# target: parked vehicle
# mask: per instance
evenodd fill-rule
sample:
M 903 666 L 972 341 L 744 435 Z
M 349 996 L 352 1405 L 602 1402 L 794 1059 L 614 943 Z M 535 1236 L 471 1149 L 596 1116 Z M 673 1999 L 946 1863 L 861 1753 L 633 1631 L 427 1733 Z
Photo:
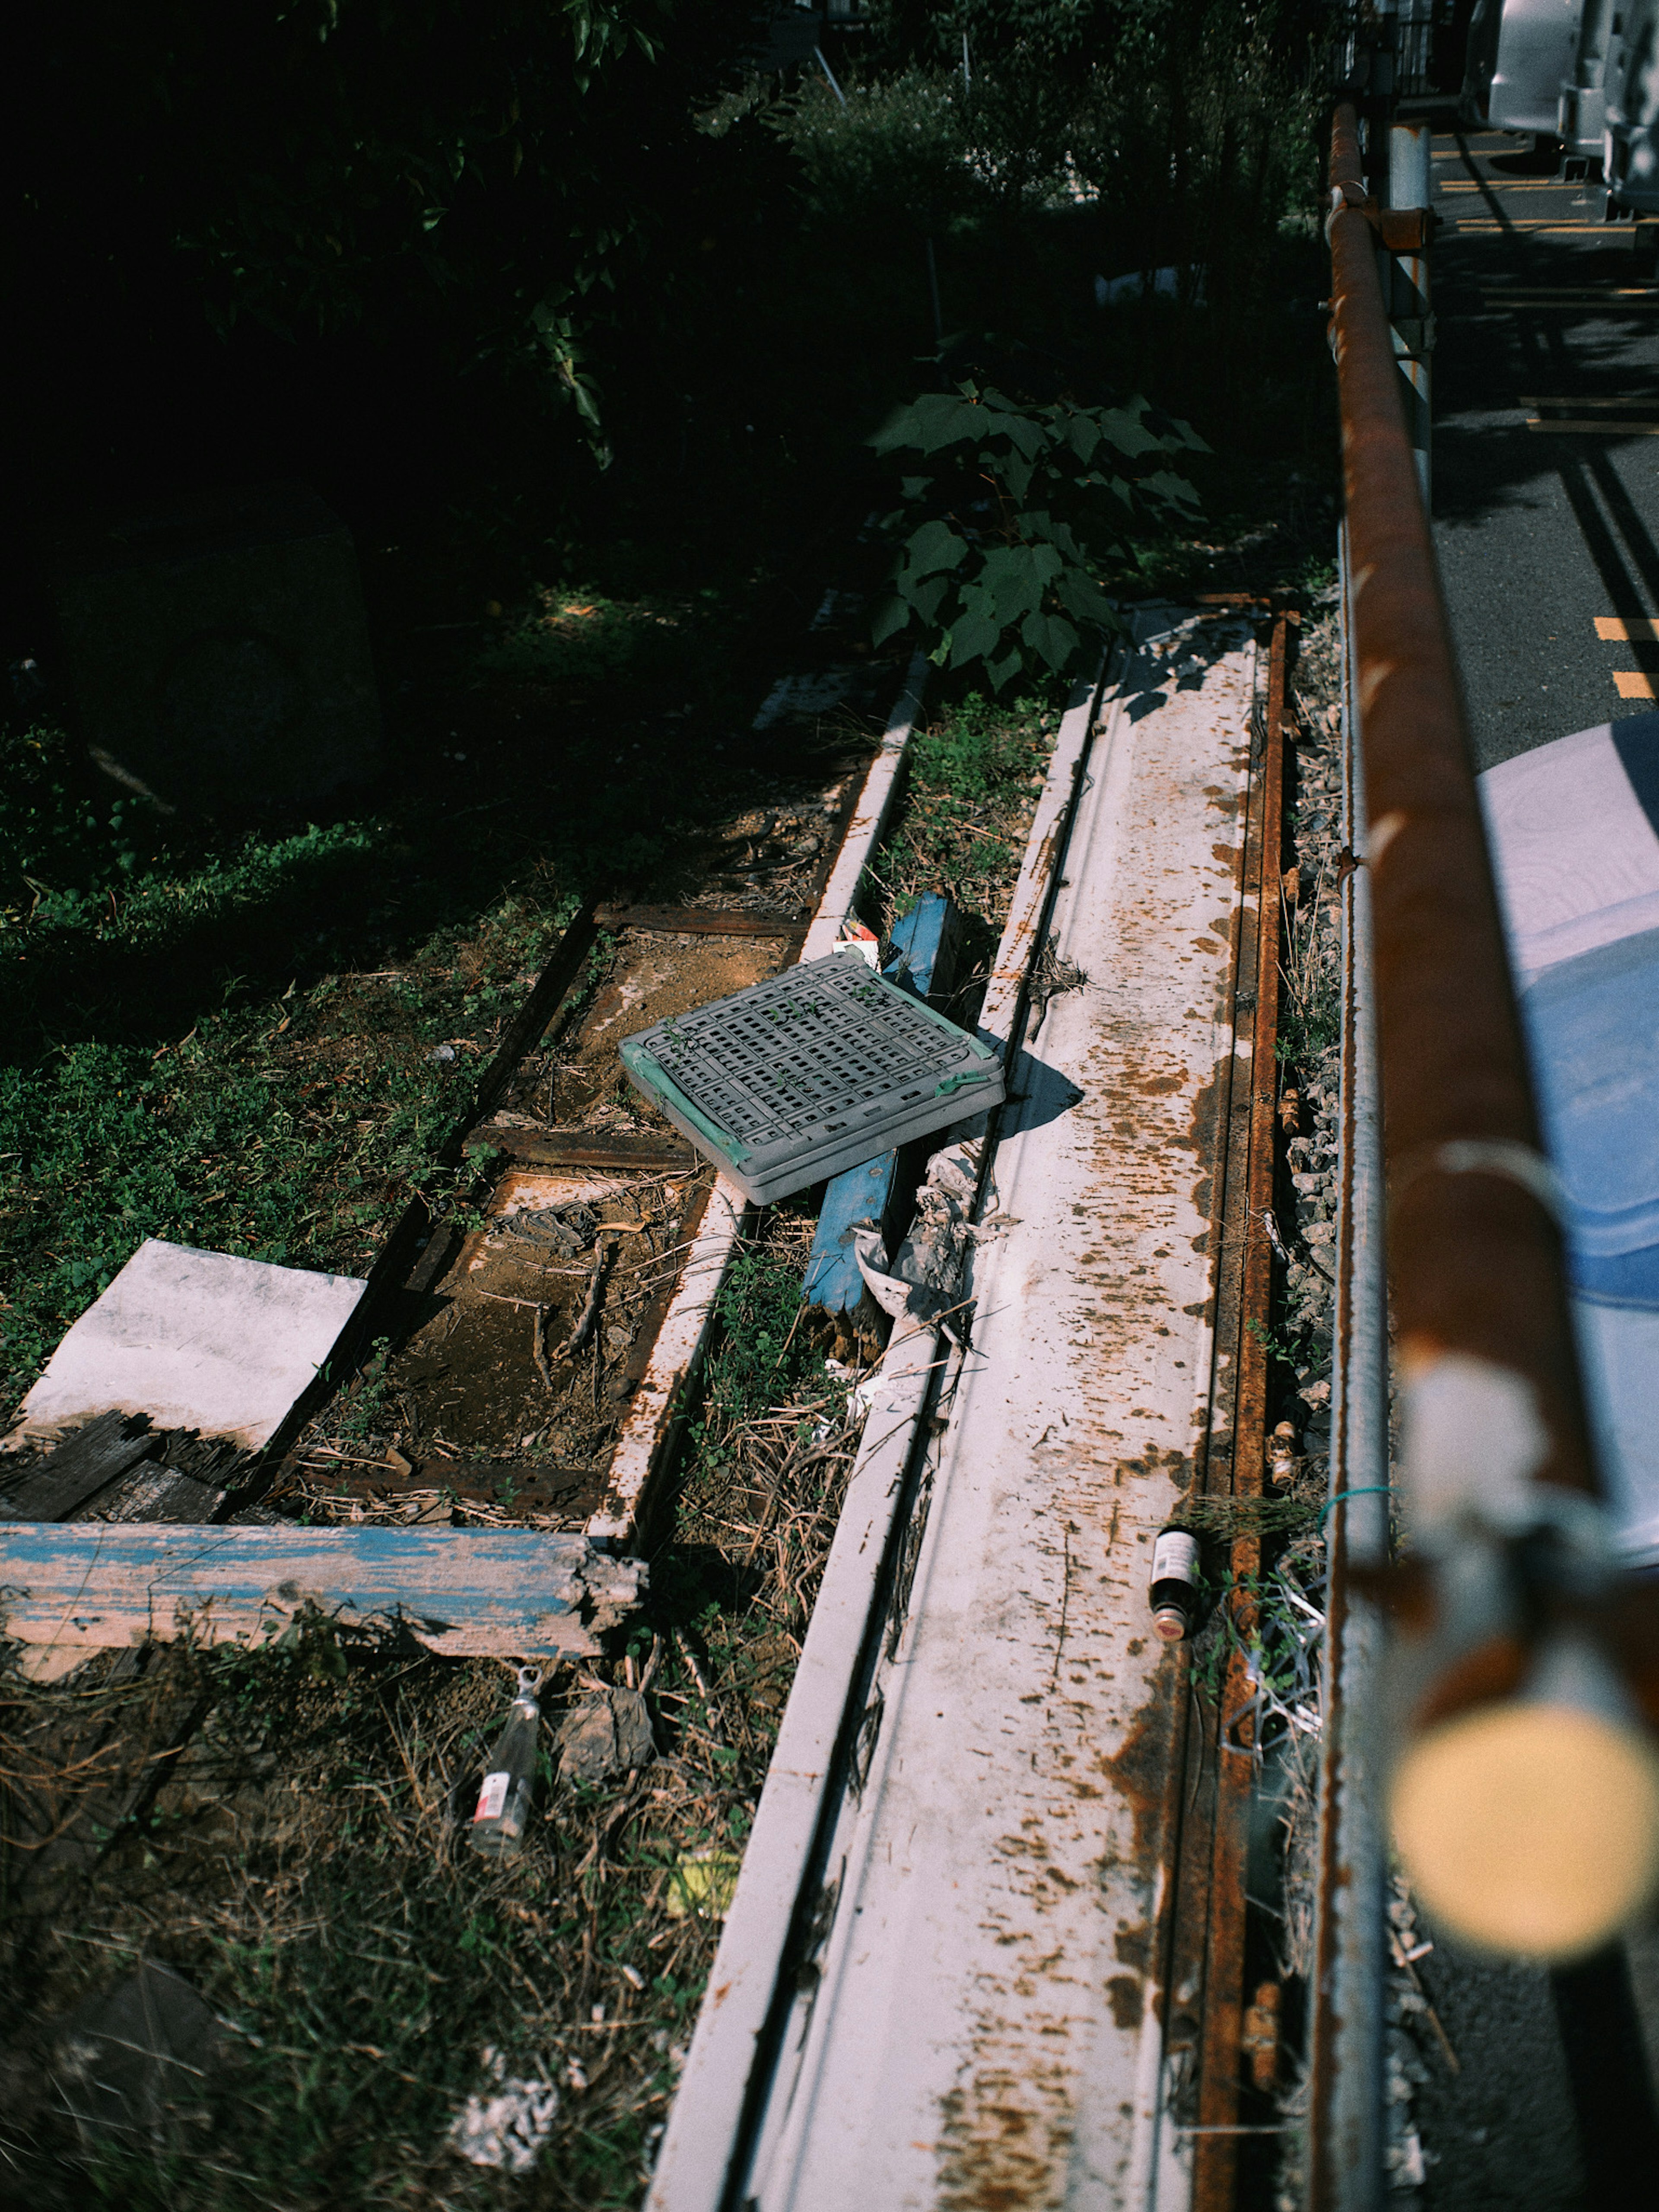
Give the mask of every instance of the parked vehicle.
M 1659 213 L 1659 0 L 1621 0 L 1620 15 L 1614 19 L 1621 27 L 1607 69 L 1604 169 L 1609 196 L 1620 208 L 1642 216 Z
M 1493 128 L 1553 139 L 1556 134 L 1562 84 L 1575 70 L 1583 0 L 1479 0 L 1471 21 L 1462 105 L 1466 119 Z
M 1583 0 L 1571 72 L 1561 83 L 1556 129 L 1567 156 L 1601 161 L 1606 119 L 1607 73 L 1621 35 L 1623 18 L 1621 0 Z

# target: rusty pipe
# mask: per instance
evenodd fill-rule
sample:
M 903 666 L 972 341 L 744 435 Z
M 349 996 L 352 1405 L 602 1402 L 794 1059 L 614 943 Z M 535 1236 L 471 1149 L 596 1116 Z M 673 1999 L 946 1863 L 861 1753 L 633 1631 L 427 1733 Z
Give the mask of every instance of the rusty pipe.
M 1407 1375 L 1453 1354 L 1480 1359 L 1524 1378 L 1548 1442 L 1535 1479 L 1592 1496 L 1599 1494 L 1575 1361 L 1559 1230 L 1543 1195 L 1548 1186 L 1472 767 L 1458 680 L 1399 388 L 1399 378 L 1366 212 L 1335 198 L 1347 186 L 1364 191 L 1354 110 L 1339 106 L 1331 138 L 1333 301 L 1365 783 L 1389 1210 L 1390 1274 L 1400 1357 Z
M 1358 716 L 1363 745 L 1370 884 L 1387 1188 L 1389 1274 L 1404 1415 L 1403 1476 L 1418 1561 L 1394 1583 L 1401 1618 L 1390 1653 L 1391 1825 L 1426 1904 L 1488 1948 L 1559 1957 L 1588 1948 L 1638 1906 L 1659 1870 L 1659 1759 L 1639 1722 L 1633 1682 L 1613 1644 L 1618 1581 L 1577 1371 L 1553 1174 L 1542 1152 L 1473 772 L 1462 700 L 1382 292 L 1354 108 L 1343 103 L 1333 118 L 1328 219 Z M 1624 1839 L 1615 1864 L 1602 1848 L 1616 1827 Z

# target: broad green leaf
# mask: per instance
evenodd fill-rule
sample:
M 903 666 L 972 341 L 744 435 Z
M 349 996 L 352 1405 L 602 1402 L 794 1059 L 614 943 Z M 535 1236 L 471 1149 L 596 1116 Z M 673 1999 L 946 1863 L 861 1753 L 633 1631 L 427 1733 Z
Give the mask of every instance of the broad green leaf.
M 912 583 L 937 570 L 957 568 L 968 552 L 968 544 L 943 520 L 936 520 L 926 523 L 908 539 L 904 548 L 905 566 L 903 583 Z
M 1005 627 L 1039 608 L 1045 587 L 1063 565 L 1054 549 L 1045 546 L 1001 549 L 987 556 L 981 573 L 984 588 L 994 603 L 997 619 Z
M 906 592 L 911 605 L 924 625 L 932 625 L 938 617 L 941 607 L 953 587 L 955 579 L 946 574 L 937 574 Z
M 1091 459 L 1102 439 L 1103 433 L 1097 422 L 1090 415 L 1079 411 L 1072 414 L 1066 424 L 1066 434 L 1069 443 L 1079 459 L 1086 464 Z
M 911 618 L 911 610 L 902 599 L 895 595 L 887 599 L 878 607 L 872 620 L 872 640 L 874 644 L 879 645 L 906 626 Z
M 884 454 L 917 443 L 917 429 L 915 409 L 912 406 L 896 409 L 878 431 L 866 442 L 878 453 Z
M 1011 495 L 1018 502 L 1024 501 L 1029 490 L 1032 472 L 1032 465 L 1016 452 L 1003 455 L 991 465 Z
M 995 660 L 988 659 L 988 672 L 994 690 L 1000 691 L 1024 665 L 1024 657 L 1018 647 L 1013 647 L 1005 655 Z
M 1078 631 L 1060 617 L 1037 612 L 1027 617 L 1021 628 L 1021 639 L 1035 653 L 1040 653 L 1051 668 L 1062 669 L 1076 656 L 1081 644 Z
M 988 656 L 996 649 L 1001 635 L 1000 625 L 981 615 L 968 615 L 952 628 L 950 665 L 955 669 L 975 659 Z
M 1044 431 L 1027 416 L 1019 412 L 987 406 L 980 411 L 981 437 L 1004 438 L 1029 459 L 1035 459 L 1048 442 Z
M 1167 505 L 1183 510 L 1196 510 L 1198 504 L 1197 492 L 1188 481 L 1164 469 L 1141 479 L 1139 487 L 1143 495 L 1154 495 Z
M 1142 453 L 1162 449 L 1162 441 L 1147 430 L 1137 414 L 1121 409 L 1107 411 L 1100 420 L 1103 434 L 1127 458 L 1137 458 Z
M 918 401 L 914 410 L 917 419 L 918 434 L 909 441 L 924 453 L 931 453 L 945 446 L 966 440 L 977 441 L 983 434 L 984 417 L 982 410 L 962 401 L 940 397 Z
M 1109 629 L 1121 628 L 1121 620 L 1109 599 L 1096 583 L 1081 570 L 1073 570 L 1056 581 L 1054 590 L 1061 605 L 1078 620 L 1097 623 Z

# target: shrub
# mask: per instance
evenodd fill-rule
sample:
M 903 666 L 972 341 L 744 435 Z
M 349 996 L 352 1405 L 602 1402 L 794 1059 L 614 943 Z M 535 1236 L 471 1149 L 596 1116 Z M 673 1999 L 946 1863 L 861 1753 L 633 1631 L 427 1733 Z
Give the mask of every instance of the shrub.
M 878 643 L 914 625 L 932 641 L 931 658 L 953 670 L 979 660 L 998 691 L 1024 669 L 1063 671 L 1077 659 L 1085 631 L 1111 632 L 1121 625 L 1098 580 L 1104 564 L 1127 553 L 1131 535 L 1196 514 L 1196 495 L 1188 481 L 1151 459 L 1208 447 L 1188 426 L 1160 415 L 1139 397 L 1118 408 L 1086 407 L 1064 398 L 1047 405 L 1023 406 L 998 391 L 966 380 L 952 393 L 927 393 L 895 414 L 872 442 L 879 453 L 904 457 L 903 505 L 885 518 L 884 529 L 902 541 L 890 575 L 893 591 L 878 610 L 873 633 Z

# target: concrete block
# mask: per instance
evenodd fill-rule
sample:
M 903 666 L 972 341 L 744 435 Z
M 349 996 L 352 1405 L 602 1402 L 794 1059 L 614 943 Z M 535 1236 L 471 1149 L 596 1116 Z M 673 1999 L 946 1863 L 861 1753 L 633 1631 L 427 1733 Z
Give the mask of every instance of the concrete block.
M 155 1427 L 194 1429 L 205 1437 L 225 1437 L 250 1449 L 266 1443 L 331 1352 L 365 1287 L 362 1280 L 279 1266 L 151 1239 L 145 1242 L 94 1304 L 70 1328 L 23 1403 L 11 1443 L 50 1437 L 71 1425 L 107 1411 L 149 1414 Z

